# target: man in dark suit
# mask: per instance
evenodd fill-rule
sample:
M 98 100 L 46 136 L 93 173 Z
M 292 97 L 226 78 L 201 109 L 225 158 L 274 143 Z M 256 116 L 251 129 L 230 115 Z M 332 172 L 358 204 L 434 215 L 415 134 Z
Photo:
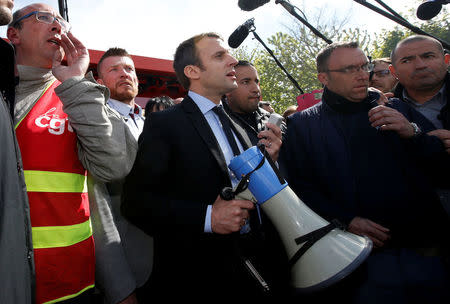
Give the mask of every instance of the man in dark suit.
M 221 97 L 237 87 L 234 67 L 238 61 L 228 53 L 221 37 L 213 33 L 196 35 L 180 44 L 175 54 L 174 67 L 179 81 L 189 92 L 183 102 L 164 111 L 152 113 L 146 121 L 143 132 L 139 140 L 139 149 L 134 166 L 125 183 L 122 213 L 134 224 L 154 237 L 154 268 L 150 280 L 138 295 L 144 301 L 161 296 L 166 300 L 192 299 L 197 301 L 210 301 L 216 298 L 241 299 L 267 295 L 259 281 L 255 280 L 245 266 L 242 257 L 248 258 L 272 289 L 278 290 L 277 285 L 287 286 L 283 262 L 285 257 L 280 243 L 274 244 L 269 240 L 273 234 L 264 232 L 271 224 L 263 220 L 251 201 L 235 199 L 226 202 L 219 194 L 224 187 L 237 185 L 238 181 L 226 166 L 237 152 L 232 152 L 232 143 L 227 138 L 216 110 L 221 106 Z M 241 152 L 254 144 L 243 129 L 228 117 L 238 147 Z M 266 130 L 265 138 L 258 140 L 264 145 L 271 156 L 278 154 L 281 135 Z M 280 248 L 279 254 L 274 253 L 273 247 Z

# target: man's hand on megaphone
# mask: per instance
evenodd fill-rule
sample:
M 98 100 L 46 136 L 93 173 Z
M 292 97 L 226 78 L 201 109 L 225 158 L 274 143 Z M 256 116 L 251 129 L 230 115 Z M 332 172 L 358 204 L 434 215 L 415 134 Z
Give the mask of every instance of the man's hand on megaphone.
M 249 214 L 248 210 L 254 209 L 255 207 L 253 201 L 234 199 L 229 201 L 222 199 L 219 194 L 216 200 L 212 206 L 211 217 L 211 227 L 213 232 L 220 234 L 228 234 L 239 231 L 249 218 Z
M 364 218 L 358 217 L 354 217 L 350 223 L 347 228 L 347 232 L 348 231 L 355 234 L 369 237 L 372 241 L 375 248 L 379 248 L 384 246 L 386 241 L 390 239 L 389 229 L 382 226 L 374 222 Z
M 257 134 L 260 139 L 258 143 L 265 145 L 265 149 L 269 154 L 274 162 L 276 162 L 278 158 L 279 153 L 282 143 L 282 133 L 280 128 L 276 125 L 271 123 L 266 123 L 267 129 L 262 131 Z

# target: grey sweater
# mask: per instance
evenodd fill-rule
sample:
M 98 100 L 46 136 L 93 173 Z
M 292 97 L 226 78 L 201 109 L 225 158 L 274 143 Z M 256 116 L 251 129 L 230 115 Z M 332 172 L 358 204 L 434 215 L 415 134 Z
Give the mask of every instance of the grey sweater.
M 116 303 L 122 300 L 148 279 L 152 268 L 153 242 L 151 238 L 126 221 L 120 214 L 120 194 L 122 181 L 132 168 L 138 147 L 137 142 L 128 128 L 122 116 L 106 104 L 109 97 L 109 91 L 106 87 L 99 85 L 90 73 L 85 77 L 74 77 L 65 81 L 54 90 L 63 103 L 63 110 L 68 116 L 69 122 L 77 134 L 78 144 L 78 155 L 83 165 L 89 171 L 88 182 L 88 189 L 96 258 L 96 284 L 104 295 L 107 303 Z M 19 65 L 18 68 L 21 81 L 16 89 L 15 123 L 20 122 L 34 105 L 46 87 L 55 80 L 51 70 Z

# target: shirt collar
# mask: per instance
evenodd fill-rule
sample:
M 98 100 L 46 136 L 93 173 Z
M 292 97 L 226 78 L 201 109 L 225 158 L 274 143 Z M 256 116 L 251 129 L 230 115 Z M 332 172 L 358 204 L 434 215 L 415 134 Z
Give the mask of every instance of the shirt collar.
M 188 94 L 196 104 L 199 108 L 203 115 L 211 110 L 218 105 L 215 104 L 215 103 L 207 98 L 200 95 L 192 91 L 189 91 Z
M 436 95 L 435 95 L 429 100 L 426 102 L 433 100 L 439 100 L 444 98 L 444 97 L 446 86 L 445 82 L 444 84 L 441 88 Z M 406 89 L 404 87 L 402 93 L 403 99 L 407 101 L 416 105 L 421 105 L 409 96 Z
M 139 105 L 135 103 L 134 108 L 131 106 L 127 104 L 114 99 L 109 99 L 109 102 L 115 110 L 116 110 L 123 116 L 127 116 L 130 114 L 136 114 L 140 116 L 142 116 L 142 109 Z

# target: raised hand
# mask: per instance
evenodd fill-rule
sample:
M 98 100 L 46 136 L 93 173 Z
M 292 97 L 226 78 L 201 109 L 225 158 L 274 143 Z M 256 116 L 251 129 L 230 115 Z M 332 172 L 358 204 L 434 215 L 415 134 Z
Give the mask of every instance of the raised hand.
M 266 150 L 271 157 L 273 161 L 277 161 L 279 153 L 282 143 L 282 133 L 280 128 L 276 125 L 271 123 L 266 123 L 268 130 L 264 130 L 258 133 L 258 138 L 260 138 L 259 143 L 265 145 Z
M 62 50 L 56 52 L 53 59 L 52 68 L 53 75 L 60 81 L 62 82 L 72 77 L 79 76 L 84 76 L 88 68 L 90 59 L 89 58 L 89 54 L 87 49 L 77 38 L 76 39 L 70 31 L 69 33 L 61 35 L 61 44 Z M 67 66 L 61 64 L 64 57 L 66 54 Z

